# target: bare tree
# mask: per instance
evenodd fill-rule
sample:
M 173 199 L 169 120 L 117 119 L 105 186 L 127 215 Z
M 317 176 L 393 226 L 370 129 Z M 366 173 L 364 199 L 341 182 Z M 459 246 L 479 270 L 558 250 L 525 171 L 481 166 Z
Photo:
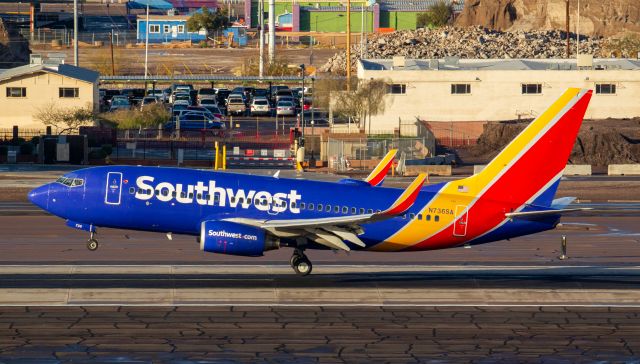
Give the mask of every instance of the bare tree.
M 369 120 L 369 133 L 371 130 L 371 117 L 382 113 L 386 108 L 386 98 L 388 85 L 386 81 L 381 79 L 374 79 L 361 81 L 355 91 L 347 92 L 342 92 L 337 95 L 334 103 L 336 112 L 360 124 L 362 128 L 366 128 L 366 121 Z
M 94 112 L 90 105 L 83 107 L 62 107 L 53 102 L 51 102 L 40 108 L 38 108 L 34 118 L 40 121 L 47 126 L 52 126 L 56 130 L 58 134 L 77 130 L 80 126 L 89 125 L 94 119 Z

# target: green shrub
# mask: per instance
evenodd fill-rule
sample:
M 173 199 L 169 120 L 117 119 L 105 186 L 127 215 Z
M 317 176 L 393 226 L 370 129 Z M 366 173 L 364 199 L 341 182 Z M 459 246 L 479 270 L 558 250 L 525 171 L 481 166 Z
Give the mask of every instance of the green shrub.
M 159 124 L 166 123 L 170 118 L 170 112 L 161 104 L 147 105 L 141 110 L 137 109 L 123 110 L 118 110 L 114 112 L 104 113 L 99 117 L 118 126 L 118 128 L 123 129 L 154 128 Z
M 449 23 L 452 16 L 453 12 L 451 5 L 442 0 L 429 7 L 429 10 L 426 12 L 418 14 L 416 19 L 418 28 L 431 27 L 435 28 L 443 26 Z

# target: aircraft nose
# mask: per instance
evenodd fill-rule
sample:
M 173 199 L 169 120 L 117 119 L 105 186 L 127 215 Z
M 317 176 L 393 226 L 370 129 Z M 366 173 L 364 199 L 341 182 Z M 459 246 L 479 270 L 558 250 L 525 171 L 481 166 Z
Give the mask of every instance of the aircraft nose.
M 28 193 L 28 197 L 29 201 L 43 209 L 47 210 L 48 204 L 49 194 L 49 190 L 50 184 L 45 185 L 41 186 L 34 189 Z

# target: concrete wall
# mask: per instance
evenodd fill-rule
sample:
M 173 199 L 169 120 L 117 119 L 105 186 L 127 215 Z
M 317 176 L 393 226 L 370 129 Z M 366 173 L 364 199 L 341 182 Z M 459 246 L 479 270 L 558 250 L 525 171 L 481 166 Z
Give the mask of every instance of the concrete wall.
M 565 91 L 567 87 L 577 87 L 595 89 L 595 83 L 617 83 L 617 95 L 594 95 L 586 114 L 586 118 L 628 118 L 640 116 L 640 107 L 638 103 L 640 92 L 640 71 L 612 70 L 586 70 L 574 71 L 538 70 L 525 71 L 497 70 L 390 70 L 386 71 L 364 70 L 359 64 L 357 76 L 361 79 L 380 78 L 389 82 L 406 84 L 406 95 L 388 95 L 385 113 L 372 118 L 374 129 L 393 128 L 398 117 L 405 119 L 417 117 L 427 121 L 496 121 L 523 118 L 534 118 L 539 115 Z M 542 94 L 529 95 L 520 93 L 522 83 L 539 83 L 543 85 Z M 462 95 L 451 94 L 451 83 L 467 83 L 471 85 L 471 93 Z
M 0 128 L 10 128 L 14 125 L 28 129 L 45 129 L 44 125 L 33 117 L 37 112 L 53 103 L 57 106 L 66 108 L 71 107 L 84 107 L 88 105 L 95 110 L 99 107 L 98 100 L 99 100 L 97 84 L 88 83 L 71 78 L 44 72 L 28 75 L 1 82 L 0 84 Z M 6 87 L 26 87 L 26 98 L 6 98 Z M 79 98 L 59 98 L 59 87 L 79 88 Z
M 640 164 L 613 164 L 608 166 L 608 175 L 640 175 Z

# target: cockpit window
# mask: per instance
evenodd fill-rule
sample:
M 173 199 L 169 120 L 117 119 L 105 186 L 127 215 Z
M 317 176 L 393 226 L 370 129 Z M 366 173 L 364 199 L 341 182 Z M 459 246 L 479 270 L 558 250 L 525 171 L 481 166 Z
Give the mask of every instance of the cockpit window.
M 55 181 L 69 187 L 78 187 L 83 185 L 84 184 L 84 180 L 79 178 L 74 178 L 60 177 Z

